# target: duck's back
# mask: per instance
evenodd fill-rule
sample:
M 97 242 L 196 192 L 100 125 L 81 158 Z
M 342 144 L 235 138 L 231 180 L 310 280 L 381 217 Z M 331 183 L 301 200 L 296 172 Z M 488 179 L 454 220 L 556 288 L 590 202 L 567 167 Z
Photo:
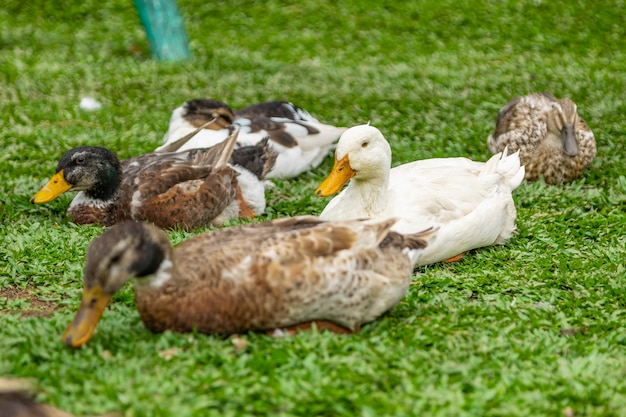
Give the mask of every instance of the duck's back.
M 178 282 L 166 290 L 144 297 L 137 291 L 137 302 L 142 318 L 148 327 L 157 331 L 168 329 L 188 332 L 193 328 L 205 333 L 230 333 L 253 330 L 263 330 L 292 325 L 313 320 L 328 320 L 350 329 L 372 320 L 398 302 L 408 288 L 413 267 L 402 244 L 383 243 L 393 222 L 371 225 L 360 222 L 340 224 L 327 224 L 314 217 L 295 218 L 225 229 L 196 237 L 180 245 L 176 250 L 177 264 L 184 267 L 185 282 Z
M 557 101 L 552 95 L 536 93 L 521 97 L 515 97 L 499 111 L 495 131 L 488 137 L 488 147 L 493 154 L 503 151 L 508 146 L 509 154 L 520 150 L 522 159 L 537 148 L 546 136 L 547 132 L 547 114 L 552 108 L 552 103 Z

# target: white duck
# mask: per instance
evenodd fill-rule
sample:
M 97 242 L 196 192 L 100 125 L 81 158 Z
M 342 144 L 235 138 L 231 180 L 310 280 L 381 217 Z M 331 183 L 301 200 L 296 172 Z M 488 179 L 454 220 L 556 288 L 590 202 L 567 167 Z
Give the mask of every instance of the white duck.
M 190 149 L 210 147 L 225 140 L 236 126 L 240 126 L 237 147 L 254 145 L 268 136 L 270 145 L 278 154 L 274 168 L 268 173 L 267 178 L 291 178 L 318 166 L 329 152 L 345 128 L 321 123 L 306 111 L 289 102 L 278 101 L 259 103 L 233 112 L 226 103 L 211 99 L 196 99 L 188 101 L 173 111 L 168 130 L 164 138 L 164 144 L 156 149 L 157 152 L 166 151 L 181 151 Z M 203 125 L 203 130 L 189 139 L 181 139 Z
M 411 162 L 391 169 L 391 148 L 380 131 L 371 125 L 360 125 L 346 130 L 339 140 L 335 154 L 335 163 L 331 173 L 315 192 L 319 196 L 327 196 L 337 193 L 346 182 L 350 181 L 347 187 L 327 205 L 319 217 L 325 220 L 342 220 L 362 218 L 398 218 L 393 230 L 402 233 L 413 233 L 431 227 L 438 228 L 437 236 L 424 251 L 416 265 L 423 265 L 445 260 L 458 260 L 459 256 L 471 249 L 497 244 L 503 244 L 514 234 L 516 211 L 511 193 L 524 179 L 524 167 L 520 165 L 518 153 L 507 156 L 507 151 L 495 155 L 485 163 L 472 161 L 466 158 L 440 158 Z

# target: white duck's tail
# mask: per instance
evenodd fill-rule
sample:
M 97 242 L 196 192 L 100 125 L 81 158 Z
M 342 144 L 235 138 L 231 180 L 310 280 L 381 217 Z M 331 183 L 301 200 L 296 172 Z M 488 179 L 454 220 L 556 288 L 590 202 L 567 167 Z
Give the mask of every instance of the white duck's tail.
M 496 173 L 506 179 L 506 183 L 512 191 L 520 185 L 524 178 L 525 174 L 525 168 L 521 164 L 518 151 L 508 156 L 508 146 L 503 151 L 491 157 L 485 164 L 485 165 L 481 171 L 481 175 L 492 174 Z

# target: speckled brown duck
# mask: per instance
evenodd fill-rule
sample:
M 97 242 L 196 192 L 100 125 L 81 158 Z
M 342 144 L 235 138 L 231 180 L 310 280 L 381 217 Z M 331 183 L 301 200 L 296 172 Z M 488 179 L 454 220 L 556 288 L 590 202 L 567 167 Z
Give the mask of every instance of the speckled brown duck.
M 223 229 L 195 236 L 173 249 L 164 231 L 145 223 L 126 222 L 108 230 L 90 244 L 86 257 L 83 298 L 79 310 L 63 336 L 63 342 L 70 347 L 79 347 L 89 340 L 112 295 L 133 277 L 136 303 L 142 322 L 153 332 L 171 331 L 226 334 L 294 327 L 315 321 L 328 323 L 345 331 L 358 331 L 361 325 L 372 321 L 395 305 L 405 294 L 410 284 L 414 262 L 435 232 L 431 230 L 411 235 L 401 235 L 390 230 L 395 220 L 326 222 L 312 216 L 302 216 Z
M 333 143 L 337 140 L 345 128 L 321 123 L 306 111 L 291 103 L 283 101 L 275 101 L 259 103 L 234 111 L 224 102 L 212 99 L 194 99 L 188 101 L 173 111 L 163 145 L 155 151 L 178 151 L 212 146 L 226 139 L 235 127 L 240 129 L 237 146 L 252 146 L 265 138 L 269 138 L 269 145 L 278 153 L 277 162 L 268 174 L 267 178 L 291 178 L 318 166 L 333 147 Z M 201 132 L 191 138 L 187 134 L 200 126 L 204 126 Z
M 147 220 L 163 228 L 179 227 L 189 229 L 211 224 L 220 225 L 229 219 L 251 217 L 263 212 L 265 208 L 265 197 L 263 184 L 261 180 L 274 163 L 276 154 L 263 141 L 253 149 L 247 147 L 233 152 L 236 133 L 230 139 L 210 148 L 174 153 L 151 153 L 119 161 L 113 152 L 103 147 L 85 146 L 72 149 L 65 153 L 58 163 L 55 176 L 31 199 L 31 203 L 45 203 L 70 190 L 79 191 L 67 211 L 73 222 L 80 224 L 98 223 L 108 226 L 127 220 Z M 238 165 L 228 165 L 229 158 Z
M 557 99 L 551 93 L 534 93 L 521 97 L 516 97 L 499 111 L 495 132 L 488 137 L 488 146 L 492 153 L 502 152 L 507 146 L 509 154 L 520 150 L 520 159 L 525 168 L 527 180 L 534 181 L 543 176 L 547 184 L 553 184 L 569 182 L 577 178 L 589 167 L 596 155 L 596 144 L 594 134 L 578 114 L 576 104 L 568 98 Z

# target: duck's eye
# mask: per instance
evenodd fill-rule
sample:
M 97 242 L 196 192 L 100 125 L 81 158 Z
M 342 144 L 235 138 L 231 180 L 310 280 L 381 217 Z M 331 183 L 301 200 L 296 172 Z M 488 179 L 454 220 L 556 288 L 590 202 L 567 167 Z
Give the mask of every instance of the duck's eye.
M 75 161 L 77 164 L 82 165 L 85 161 L 85 157 L 81 156 L 80 156 L 76 158 Z
M 110 265 L 113 265 L 119 263 L 121 259 L 122 255 L 123 254 L 119 253 L 114 255 L 113 255 L 110 260 Z
M 367 148 L 369 144 L 369 141 L 366 141 L 362 143 L 362 148 Z

